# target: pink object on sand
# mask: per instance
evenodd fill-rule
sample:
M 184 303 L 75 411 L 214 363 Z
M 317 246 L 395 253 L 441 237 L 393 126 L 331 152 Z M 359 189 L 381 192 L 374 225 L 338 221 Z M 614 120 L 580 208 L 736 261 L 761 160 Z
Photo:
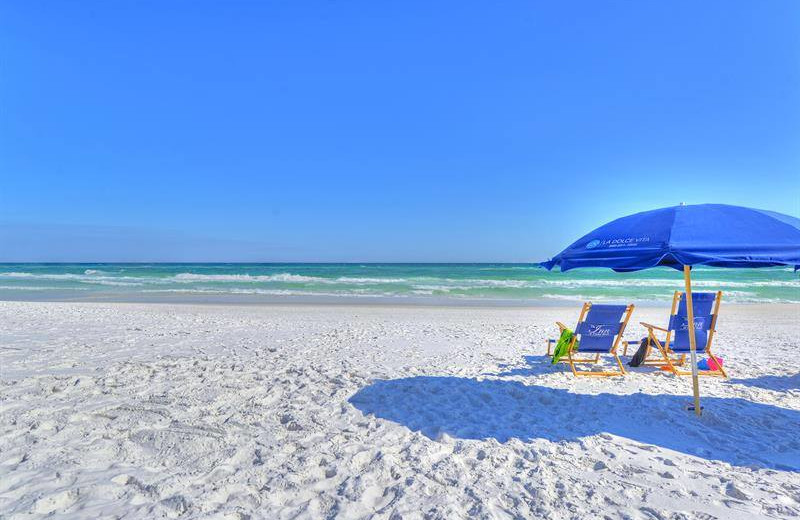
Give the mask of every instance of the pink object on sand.
M 708 361 L 708 365 L 710 370 L 715 371 L 720 370 L 720 368 L 724 365 L 724 361 L 723 359 L 719 357 L 715 357 L 715 359 L 713 358 L 709 358 Z

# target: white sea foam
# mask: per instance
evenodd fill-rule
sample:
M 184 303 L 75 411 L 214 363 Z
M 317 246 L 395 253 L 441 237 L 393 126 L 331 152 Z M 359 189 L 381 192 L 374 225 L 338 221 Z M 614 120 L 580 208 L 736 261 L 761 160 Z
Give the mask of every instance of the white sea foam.
M 279 289 L 236 288 L 215 289 L 204 288 L 176 288 L 172 289 L 145 289 L 140 292 L 145 293 L 166 293 L 189 294 L 217 294 L 222 295 L 226 294 L 245 295 L 289 296 L 311 296 L 334 297 L 352 297 L 356 296 L 379 297 L 384 297 L 393 296 L 389 293 L 383 293 L 379 294 L 373 293 L 353 291 L 347 292 L 330 292 L 301 290 Z
M 6 290 L 33 291 L 64 290 L 60 287 L 46 286 L 22 286 L 0 285 L 0 290 Z M 90 290 L 87 288 L 70 288 L 70 290 Z
M 83 274 L 67 273 L 48 273 L 8 272 L 0 273 L 1 278 L 56 280 L 68 280 L 94 282 L 98 280 L 125 281 L 142 283 L 187 282 L 235 282 L 239 283 L 258 282 L 318 283 L 367 285 L 374 284 L 405 284 L 414 286 L 432 284 L 462 288 L 486 287 L 509 288 L 545 288 L 550 286 L 570 288 L 587 287 L 672 287 L 683 282 L 678 279 L 649 279 L 645 278 L 631 279 L 569 279 L 529 279 L 531 280 L 433 277 L 345 277 L 329 278 L 288 273 L 280 273 L 268 275 L 232 274 L 202 274 L 186 272 L 163 278 L 151 276 L 114 276 L 105 271 L 86 269 Z M 738 287 L 742 288 L 763 287 L 775 287 L 800 288 L 800 278 L 790 280 L 750 280 L 742 281 L 694 279 L 692 283 L 696 287 Z
M 329 281 L 329 279 L 318 277 L 299 275 L 288 273 L 280 273 L 272 275 L 227 274 L 209 274 L 181 273 L 169 278 L 171 280 L 181 282 L 196 282 L 200 281 L 213 282 L 322 282 Z
M 408 283 L 410 279 L 404 278 L 382 278 L 360 277 L 339 277 L 333 281 L 341 283 L 366 284 L 387 284 Z
M 152 273 L 137 267 L 124 275 L 116 268 L 109 271 L 88 268 L 79 273 L 0 271 L 0 280 L 15 281 L 19 286 L 8 286 L 6 290 L 78 289 L 76 286 L 117 288 L 121 291 L 140 291 L 144 289 L 190 290 L 197 292 L 248 294 L 327 296 L 363 295 L 396 297 L 437 295 L 449 298 L 478 298 L 501 297 L 507 299 L 558 299 L 573 300 L 583 298 L 599 301 L 603 296 L 619 299 L 665 300 L 671 297 L 672 291 L 682 287 L 682 280 L 677 278 L 636 278 L 629 276 L 590 278 L 574 278 L 570 275 L 533 275 L 527 279 L 487 278 L 459 278 L 443 276 L 323 276 L 312 276 L 287 272 L 268 274 L 230 273 L 209 274 L 191 271 L 187 265 L 187 271 L 172 275 L 159 271 Z M 699 290 L 718 289 L 725 291 L 726 302 L 787 302 L 800 301 L 800 278 L 781 275 L 775 279 L 754 275 L 728 280 L 711 270 L 702 270 L 692 284 Z M 64 282 L 62 287 L 50 287 L 57 284 L 51 282 Z
M 413 291 L 423 291 L 428 292 L 432 294 L 435 292 L 449 292 L 453 290 L 468 290 L 474 287 L 462 286 L 436 285 L 420 284 L 416 284 L 412 285 Z
M 90 283 L 100 285 L 108 286 L 129 287 L 136 287 L 146 285 L 142 282 L 135 282 L 101 279 L 97 280 L 87 281 L 81 281 L 84 283 Z
M 520 280 L 509 280 L 487 279 L 466 279 L 462 280 L 458 279 L 446 279 L 447 281 L 451 281 L 455 283 L 466 283 L 478 286 L 489 287 L 512 288 L 517 288 L 532 287 L 532 281 Z
M 539 298 L 569 301 L 605 301 L 613 299 L 606 296 L 592 295 L 593 296 L 578 294 L 566 294 L 544 293 Z M 624 297 L 614 298 L 615 299 L 624 300 Z
M 200 281 L 215 282 L 278 282 L 301 283 L 342 284 L 387 284 L 408 283 L 408 279 L 400 278 L 356 277 L 344 277 L 330 278 L 284 273 L 269 275 L 231 274 L 209 274 L 181 273 L 169 278 L 179 282 L 196 282 Z
M 55 274 L 51 275 L 43 274 L 38 274 L 23 272 L 3 272 L 5 273 L 0 273 L 0 277 L 11 278 L 42 278 L 53 277 L 74 276 L 78 275 L 59 275 Z
M 7 272 L 5 273 L 0 273 L 0 278 L 13 279 L 47 280 L 54 281 L 73 281 L 83 283 L 106 285 L 122 285 L 134 286 L 157 282 L 158 278 L 146 277 L 116 276 L 99 276 L 95 273 L 85 274 L 63 273 L 38 273 L 16 272 Z

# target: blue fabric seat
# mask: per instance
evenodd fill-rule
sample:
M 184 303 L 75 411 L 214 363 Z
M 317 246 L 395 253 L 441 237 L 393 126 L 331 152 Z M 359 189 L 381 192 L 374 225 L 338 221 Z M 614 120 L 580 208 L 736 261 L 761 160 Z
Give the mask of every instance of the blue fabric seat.
M 658 347 L 656 359 L 647 358 L 644 363 L 671 367 L 671 371 L 677 375 L 690 375 L 691 371 L 682 371 L 677 368 L 685 364 L 685 355 L 691 352 L 688 314 L 685 293 L 675 292 L 668 325 L 665 329 L 646 323 L 642 323 L 648 330 L 648 345 Z M 693 292 L 692 295 L 696 348 L 698 352 L 703 352 L 711 358 L 717 360 L 711 350 L 722 294 L 721 292 Z M 699 371 L 704 375 L 711 375 L 728 377 L 723 368 L 717 371 Z M 664 340 L 660 339 L 656 331 L 664 333 Z
M 569 363 L 574 375 L 593 375 L 608 376 L 625 374 L 624 368 L 616 352 L 617 347 L 621 340 L 622 335 L 633 310 L 634 305 L 620 305 L 594 304 L 587 302 L 583 306 L 568 354 L 562 361 Z M 575 364 L 591 363 L 598 363 L 601 354 L 613 354 L 620 371 L 581 371 L 576 369 Z M 573 354 L 581 354 L 587 353 L 596 355 L 592 358 L 577 358 Z M 558 340 L 548 338 L 548 356 L 551 348 Z M 556 322 L 561 332 L 568 329 L 562 322 Z
M 622 320 L 624 314 L 627 309 L 627 305 L 614 305 L 592 304 L 583 322 L 577 325 L 575 332 L 579 337 L 579 351 L 597 353 L 609 352 L 621 330 L 623 325 Z
M 716 293 L 693 293 L 692 297 L 695 328 L 696 347 L 697 351 L 706 350 L 712 325 L 715 320 L 714 309 L 716 298 Z M 669 321 L 668 330 L 672 332 L 673 337 L 669 348 L 675 352 L 690 352 L 690 347 L 689 325 L 685 294 L 681 293 L 677 313 L 671 316 Z

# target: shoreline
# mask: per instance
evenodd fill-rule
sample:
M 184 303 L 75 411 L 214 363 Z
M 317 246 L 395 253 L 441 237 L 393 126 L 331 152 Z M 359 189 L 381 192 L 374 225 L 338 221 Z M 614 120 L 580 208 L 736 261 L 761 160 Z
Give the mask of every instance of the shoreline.
M 73 292 L 59 297 L 51 294 L 43 294 L 39 297 L 28 294 L 15 298 L 6 294 L 0 295 L 0 302 L 57 303 L 74 303 L 166 305 L 241 306 L 293 306 L 376 307 L 504 309 L 569 308 L 590 301 L 600 304 L 633 304 L 638 308 L 668 308 L 671 304 L 671 299 L 655 300 L 638 300 L 578 298 L 519 299 L 455 298 L 341 295 L 343 296 L 291 295 L 272 296 L 233 294 L 199 295 L 164 295 L 154 296 L 138 293 L 121 294 L 117 293 L 94 294 L 76 298 Z M 796 306 L 800 309 L 800 302 L 772 301 L 754 302 L 726 301 L 723 293 L 722 305 L 726 307 L 769 306 Z

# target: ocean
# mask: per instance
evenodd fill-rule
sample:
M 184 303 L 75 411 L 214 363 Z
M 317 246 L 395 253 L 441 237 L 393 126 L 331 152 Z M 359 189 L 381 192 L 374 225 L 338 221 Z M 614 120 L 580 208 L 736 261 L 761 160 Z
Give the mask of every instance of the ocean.
M 192 263 L 180 264 L 22 264 L 0 264 L 0 300 L 199 301 L 266 302 L 296 301 L 321 302 L 336 301 L 360 303 L 383 302 L 446 304 L 548 304 L 577 301 L 642 302 L 668 302 L 674 290 L 682 290 L 682 273 L 671 269 L 661 268 L 622 274 L 602 269 L 582 269 L 564 273 L 547 271 L 534 264 L 254 264 Z M 800 277 L 790 268 L 746 269 L 722 269 L 699 267 L 693 270 L 693 287 L 697 290 L 723 290 L 725 302 L 800 302 Z

